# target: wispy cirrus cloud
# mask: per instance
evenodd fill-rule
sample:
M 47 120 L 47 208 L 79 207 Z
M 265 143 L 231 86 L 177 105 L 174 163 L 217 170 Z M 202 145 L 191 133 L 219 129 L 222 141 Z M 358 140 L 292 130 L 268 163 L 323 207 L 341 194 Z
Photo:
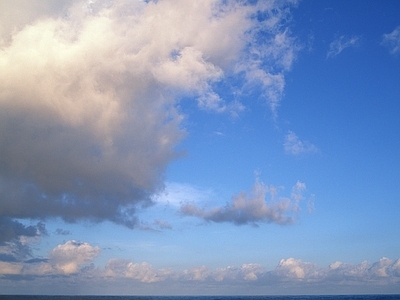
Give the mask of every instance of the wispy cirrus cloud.
M 318 152 L 318 148 L 314 145 L 308 141 L 302 141 L 293 131 L 289 131 L 285 138 L 284 145 L 283 143 L 285 153 L 288 154 L 297 156 L 298 155 L 310 153 L 314 153 Z
M 382 45 L 386 46 L 389 50 L 391 54 L 396 54 L 400 53 L 400 26 L 397 26 L 391 33 L 385 34 L 383 35 L 382 40 Z
M 336 56 L 341 53 L 344 49 L 351 47 L 356 47 L 358 46 L 360 41 L 360 37 L 356 36 L 352 36 L 350 37 L 343 35 L 342 35 L 330 43 L 328 52 L 327 53 L 327 58 L 332 58 Z

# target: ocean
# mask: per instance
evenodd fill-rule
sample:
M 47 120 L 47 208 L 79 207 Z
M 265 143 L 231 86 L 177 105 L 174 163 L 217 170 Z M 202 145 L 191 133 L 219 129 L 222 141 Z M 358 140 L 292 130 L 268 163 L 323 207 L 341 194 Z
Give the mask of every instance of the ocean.
M 77 295 L 71 296 L 33 295 L 0 295 L 0 300 L 395 300 L 400 299 L 400 295 L 314 295 L 284 296 L 79 296 Z

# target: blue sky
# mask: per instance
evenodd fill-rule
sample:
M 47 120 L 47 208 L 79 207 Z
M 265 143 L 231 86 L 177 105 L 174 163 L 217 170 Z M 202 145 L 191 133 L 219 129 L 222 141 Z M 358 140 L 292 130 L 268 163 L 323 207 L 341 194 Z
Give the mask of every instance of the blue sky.
M 0 10 L 0 293 L 70 294 L 292 294 L 371 293 L 400 293 L 400 241 L 398 181 L 400 177 L 399 115 L 400 111 L 400 4 L 396 1 L 266 1 L 169 0 L 149 1 L 128 0 L 112 1 L 20 1 L 2 1 Z

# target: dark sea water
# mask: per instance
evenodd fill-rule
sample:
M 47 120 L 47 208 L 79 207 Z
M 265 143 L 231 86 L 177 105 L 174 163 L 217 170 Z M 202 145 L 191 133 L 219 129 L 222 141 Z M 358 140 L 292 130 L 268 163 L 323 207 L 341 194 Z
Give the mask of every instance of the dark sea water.
M 319 296 L 315 295 L 311 296 L 52 296 L 48 295 L 44 296 L 32 295 L 0 295 L 0 300 L 391 300 L 400 299 L 400 294 L 398 295 L 323 295 Z

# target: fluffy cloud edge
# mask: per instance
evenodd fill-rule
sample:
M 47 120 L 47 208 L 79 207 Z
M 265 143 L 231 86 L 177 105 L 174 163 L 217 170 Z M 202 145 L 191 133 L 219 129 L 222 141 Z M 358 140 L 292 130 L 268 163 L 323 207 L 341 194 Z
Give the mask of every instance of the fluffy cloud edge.
M 22 262 L 10 262 L 0 261 L 0 286 L 6 285 L 11 282 L 27 278 L 39 280 L 45 278 L 50 281 L 61 276 L 66 280 L 75 280 L 79 277 L 85 284 L 114 283 L 119 281 L 132 284 L 160 285 L 171 284 L 215 286 L 239 285 L 270 286 L 276 285 L 288 287 L 293 286 L 333 286 L 347 288 L 352 287 L 359 288 L 363 286 L 390 287 L 399 287 L 400 281 L 400 259 L 393 260 L 383 256 L 378 262 L 369 263 L 365 261 L 358 264 L 350 264 L 337 261 L 326 267 L 320 267 L 316 264 L 291 257 L 285 259 L 281 259 L 275 268 L 267 271 L 262 265 L 255 263 L 246 263 L 239 266 L 230 266 L 223 268 L 212 269 L 202 265 L 179 271 L 168 269 L 161 269 L 153 267 L 150 263 L 146 262 L 135 263 L 129 260 L 113 258 L 108 261 L 104 267 L 94 266 L 93 261 L 101 252 L 100 248 L 86 243 L 70 240 L 52 249 L 46 259 L 39 259 Z
M 225 206 L 218 206 L 210 208 L 202 207 L 198 204 L 194 202 L 183 202 L 180 207 L 180 213 L 185 216 L 190 216 L 199 218 L 207 222 L 221 223 L 225 222 L 237 225 L 249 225 L 258 226 L 263 223 L 272 223 L 282 225 L 294 224 L 298 218 L 301 210 L 300 202 L 305 199 L 304 193 L 306 190 L 306 184 L 298 180 L 292 188 L 290 196 L 288 197 L 279 196 L 279 192 L 284 188 L 265 184 L 257 178 L 249 194 L 243 191 L 233 196 L 230 202 L 226 202 Z M 312 203 L 311 196 L 308 202 Z
M 193 4 L 186 1 L 63 1 L 57 6 L 48 1 L 31 1 L 32 12 L 28 12 L 20 1 L 2 6 L 8 11 L 19 11 L 19 19 L 1 18 L 0 79 L 0 116 L 4 125 L 0 129 L 0 203 L 0 217 L 27 219 L 61 218 L 69 222 L 87 220 L 96 222 L 109 221 L 132 228 L 141 227 L 135 214 L 138 207 L 152 204 L 151 197 L 164 189 L 164 169 L 180 155 L 174 150 L 186 133 L 180 123 L 184 117 L 177 107 L 182 94 L 197 100 L 199 108 L 216 112 L 234 113 L 243 109 L 237 98 L 228 103 L 214 91 L 214 87 L 230 76 L 240 79 L 242 88 L 257 89 L 275 114 L 285 86 L 284 75 L 291 67 L 296 55 L 296 45 L 285 20 L 296 1 L 277 2 L 229 1 L 205 0 Z M 256 38 L 261 34 L 266 36 L 262 39 Z

